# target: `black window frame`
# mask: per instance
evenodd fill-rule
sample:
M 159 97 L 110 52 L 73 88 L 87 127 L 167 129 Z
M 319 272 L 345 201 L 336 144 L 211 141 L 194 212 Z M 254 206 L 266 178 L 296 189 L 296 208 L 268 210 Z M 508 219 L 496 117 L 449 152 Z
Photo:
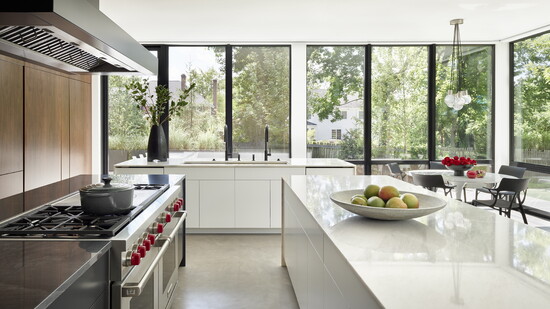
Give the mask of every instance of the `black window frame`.
M 439 46 L 452 46 L 452 44 L 343 44 L 306 44 L 306 48 L 310 46 L 323 47 L 339 46 L 362 47 L 365 49 L 364 93 L 364 107 L 363 111 L 364 117 L 363 121 L 364 125 L 363 131 L 364 137 L 364 158 L 361 160 L 345 160 L 348 162 L 357 165 L 364 165 L 364 175 L 372 175 L 372 165 L 383 165 L 395 162 L 401 164 L 422 164 L 429 165 L 429 162 L 437 160 L 436 155 L 436 80 L 437 73 L 436 68 L 436 48 Z M 366 142 L 370 140 L 372 124 L 371 122 L 372 112 L 372 47 L 402 47 L 404 46 L 428 47 L 428 131 L 428 160 L 388 160 L 372 159 L 372 144 Z M 494 170 L 495 154 L 495 44 L 464 44 L 461 46 L 481 46 L 491 48 L 491 64 L 492 68 L 491 75 L 491 144 L 489 145 L 491 154 L 490 159 L 478 160 L 478 163 L 489 164 Z
M 289 56 L 289 94 L 288 101 L 289 127 L 288 156 L 292 158 L 292 62 L 292 46 L 288 44 L 207 44 L 203 45 L 197 44 L 145 44 L 144 47 L 151 51 L 157 51 L 158 67 L 158 85 L 164 85 L 168 88 L 169 80 L 169 49 L 172 47 L 225 47 L 226 63 L 225 62 L 226 84 L 226 91 L 225 95 L 226 103 L 225 111 L 226 115 L 226 123 L 228 127 L 228 145 L 229 149 L 233 149 L 232 134 L 233 130 L 232 113 L 233 105 L 232 84 L 233 78 L 232 65 L 233 61 L 232 52 L 234 47 L 284 47 L 288 48 Z M 108 174 L 108 153 L 109 147 L 108 138 L 109 134 L 108 121 L 109 90 L 108 75 L 101 76 L 101 108 L 102 112 L 101 123 L 102 130 L 101 139 L 102 148 L 101 169 L 103 174 Z M 169 150 L 169 123 L 167 120 L 163 125 L 166 137 L 168 150 Z

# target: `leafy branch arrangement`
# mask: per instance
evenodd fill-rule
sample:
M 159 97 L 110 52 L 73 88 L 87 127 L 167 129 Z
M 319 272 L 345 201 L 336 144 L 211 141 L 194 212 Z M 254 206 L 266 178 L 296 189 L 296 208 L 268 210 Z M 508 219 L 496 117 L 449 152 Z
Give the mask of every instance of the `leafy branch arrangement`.
M 159 85 L 155 87 L 155 93 L 153 94 L 150 88 L 148 79 L 144 79 L 142 80 L 132 80 L 124 86 L 130 92 L 130 96 L 136 105 L 136 107 L 145 113 L 144 117 L 148 120 L 151 125 L 160 125 L 165 122 L 171 120 L 173 116 L 180 116 L 184 107 L 190 103 L 186 100 L 195 86 L 194 82 L 190 87 L 180 92 L 175 101 L 172 99 L 172 95 L 169 90 L 165 85 Z M 163 120 L 162 117 L 163 113 L 167 108 L 167 116 Z

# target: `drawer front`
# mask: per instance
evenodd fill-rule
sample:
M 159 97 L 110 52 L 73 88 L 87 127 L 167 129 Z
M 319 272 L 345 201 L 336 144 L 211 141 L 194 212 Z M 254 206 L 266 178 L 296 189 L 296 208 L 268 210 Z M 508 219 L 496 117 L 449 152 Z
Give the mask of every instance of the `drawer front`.
M 295 175 L 305 175 L 305 168 L 301 167 L 282 167 L 264 168 L 250 167 L 252 168 L 244 167 L 239 168 L 235 168 L 235 179 L 249 180 L 253 180 L 257 179 L 262 180 L 280 180 L 280 178 L 284 176 Z
M 187 180 L 233 180 L 235 175 L 235 168 L 231 167 L 207 167 L 209 168 L 201 167 L 165 167 L 165 174 L 185 174 Z

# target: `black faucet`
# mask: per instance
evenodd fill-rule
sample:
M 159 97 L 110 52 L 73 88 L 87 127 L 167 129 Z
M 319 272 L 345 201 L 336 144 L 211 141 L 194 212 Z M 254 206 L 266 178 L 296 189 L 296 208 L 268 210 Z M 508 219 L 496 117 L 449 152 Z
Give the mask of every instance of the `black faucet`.
M 268 161 L 268 156 L 271 156 L 271 152 L 268 150 L 269 132 L 269 127 L 267 124 L 265 127 L 265 136 L 264 153 L 264 161 Z
M 226 124 L 224 127 L 224 135 L 225 153 L 225 161 L 229 161 L 227 160 L 232 157 L 232 154 L 229 148 L 229 142 L 228 127 Z

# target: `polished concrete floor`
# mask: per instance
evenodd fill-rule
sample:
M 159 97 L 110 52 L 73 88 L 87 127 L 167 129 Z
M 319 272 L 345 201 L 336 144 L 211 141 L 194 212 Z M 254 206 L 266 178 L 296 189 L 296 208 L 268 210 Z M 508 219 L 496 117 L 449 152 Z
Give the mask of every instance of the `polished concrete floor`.
M 290 281 L 286 268 L 280 266 L 281 258 L 281 240 L 280 235 L 198 235 L 187 235 L 187 266 L 179 268 L 179 277 L 180 281 L 175 291 L 172 309 L 197 309 L 238 308 L 286 309 L 299 308 Z

